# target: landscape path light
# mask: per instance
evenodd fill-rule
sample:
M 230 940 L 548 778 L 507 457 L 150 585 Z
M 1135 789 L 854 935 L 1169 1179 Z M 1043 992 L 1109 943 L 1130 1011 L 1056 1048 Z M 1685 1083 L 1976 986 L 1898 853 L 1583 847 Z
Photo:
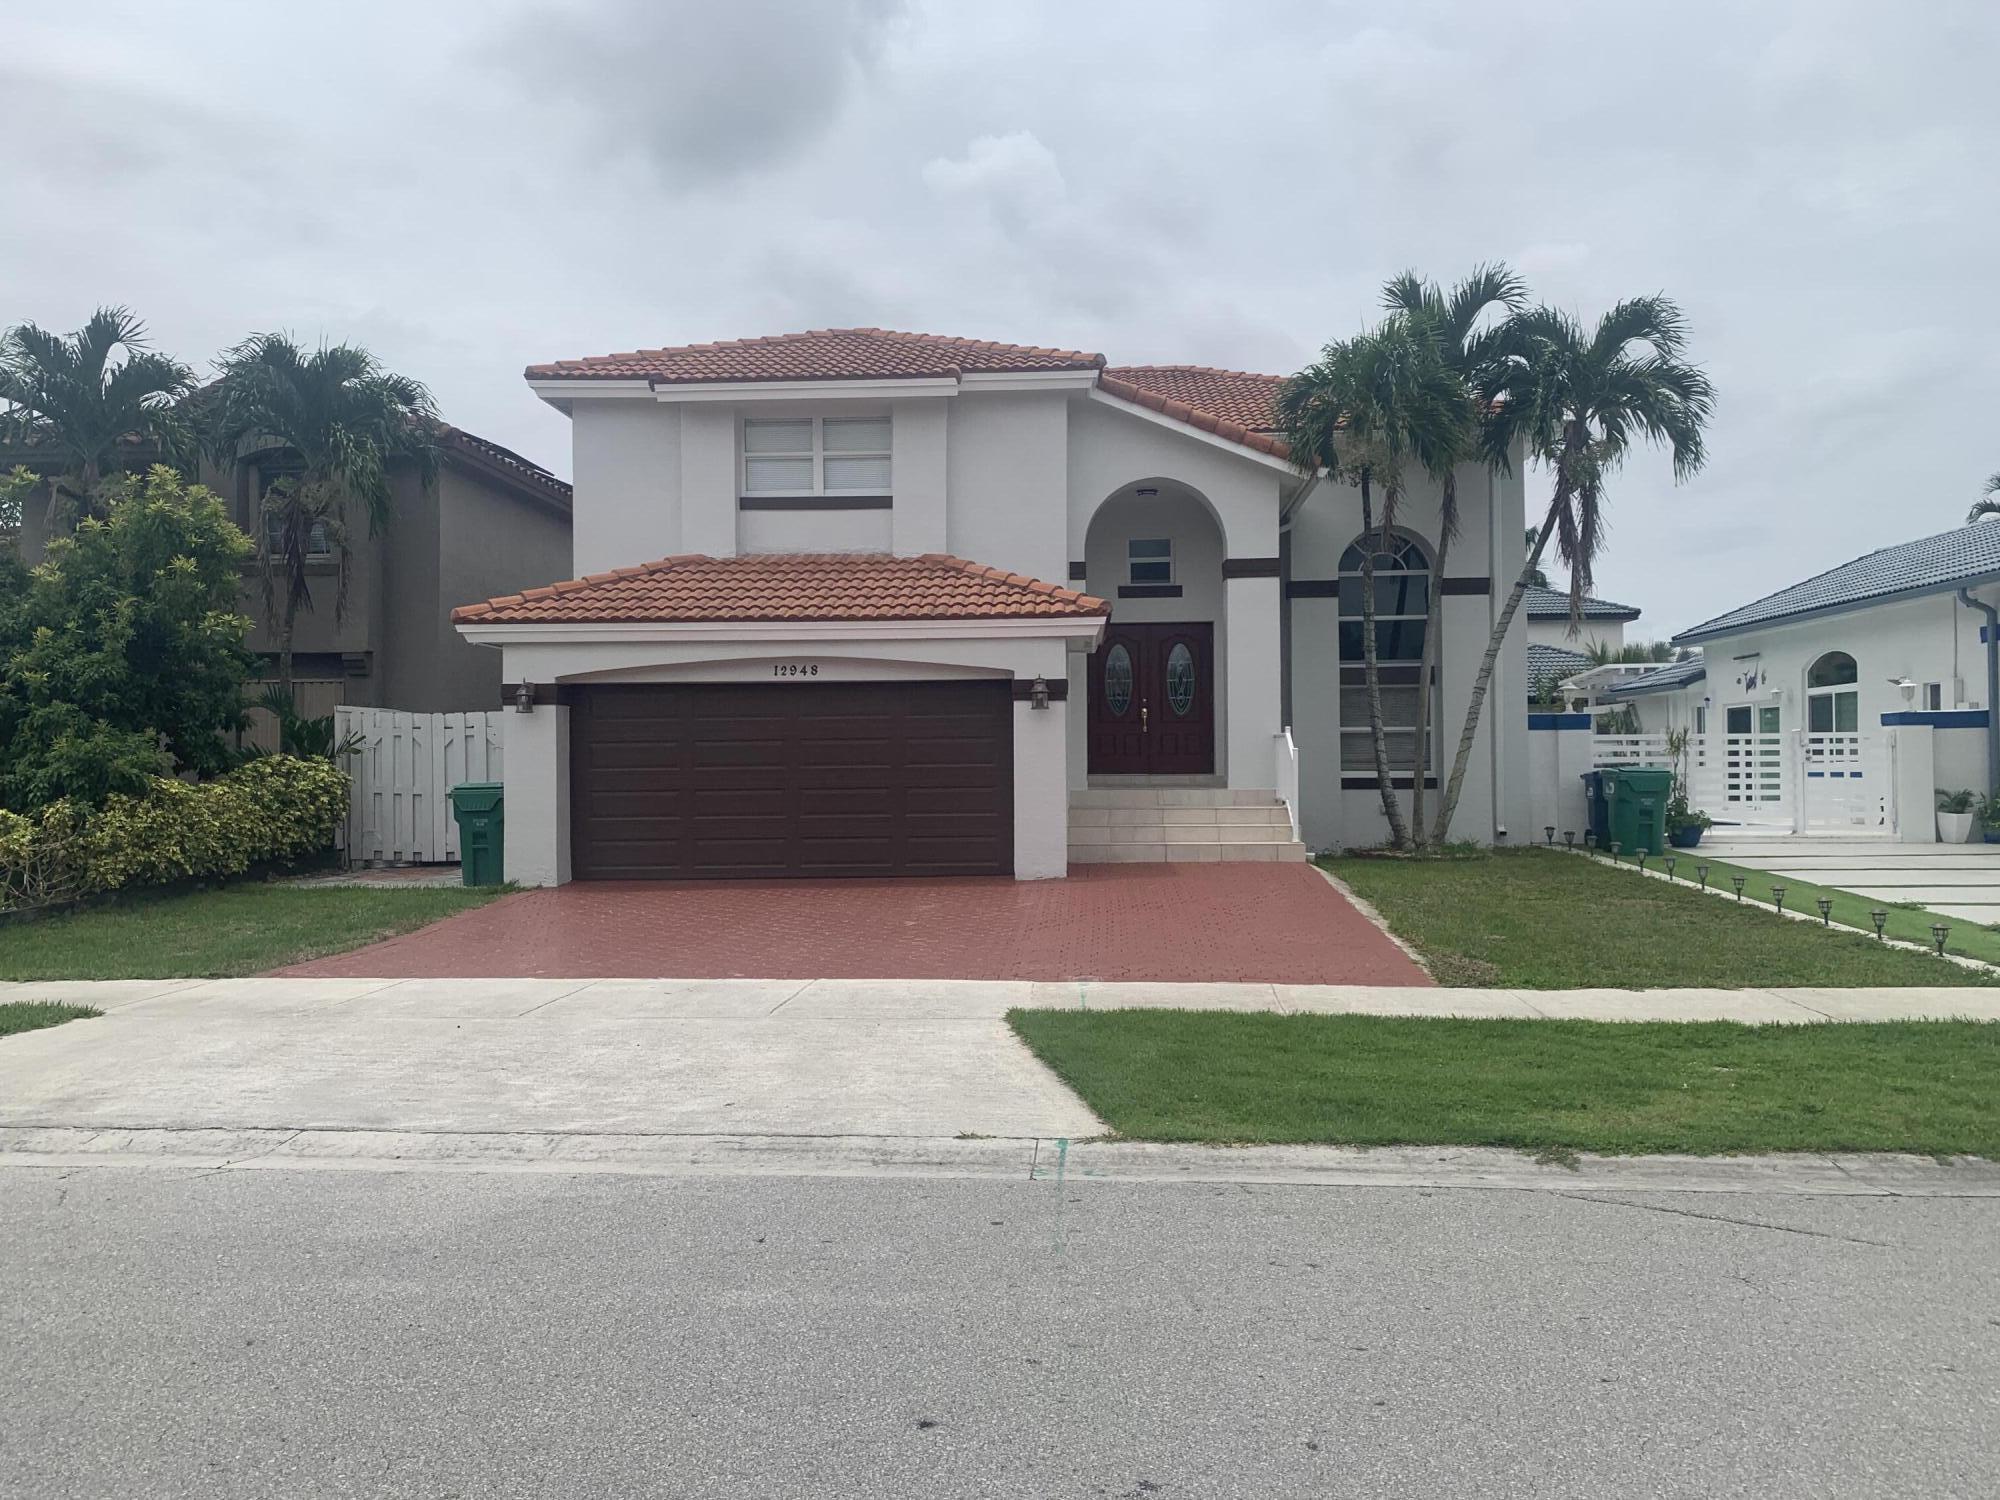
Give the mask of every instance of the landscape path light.
M 1739 903 L 1743 898 L 1743 892 L 1746 881 L 1746 877 L 1739 875 L 1730 876 Z
M 1548 846 L 1553 846 L 1556 830 L 1554 825 L 1545 825 L 1545 839 Z
M 1567 849 L 1574 850 L 1575 844 L 1575 832 L 1572 830 L 1565 830 L 1563 834 L 1565 845 Z
M 1878 941 L 1883 940 L 1884 930 L 1887 914 L 1886 910 L 1877 908 L 1870 910 L 1869 915 L 1873 924 Z
M 1823 927 L 1830 927 L 1830 913 L 1833 902 L 1831 898 L 1823 896 L 1816 899 L 1816 905 L 1822 917 Z
M 1666 855 L 1663 861 L 1670 882 L 1674 879 L 1674 874 L 1677 861 L 1674 855 Z
M 1938 956 L 1943 957 L 1945 944 L 1949 934 L 1949 926 L 1940 922 L 1931 926 L 1930 930 Z
M 1776 907 L 1779 913 L 1783 913 L 1786 887 L 1782 886 L 1772 886 L 1772 893 Z
M 1709 865 L 1705 863 L 1698 863 L 1696 869 L 1702 891 L 1706 890 L 1709 871 Z

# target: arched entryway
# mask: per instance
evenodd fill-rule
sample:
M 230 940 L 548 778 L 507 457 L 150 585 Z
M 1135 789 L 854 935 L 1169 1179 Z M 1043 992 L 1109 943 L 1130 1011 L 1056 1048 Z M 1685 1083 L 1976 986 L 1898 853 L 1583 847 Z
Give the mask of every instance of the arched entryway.
M 1219 773 L 1222 734 L 1221 633 L 1225 612 L 1223 531 L 1211 505 L 1198 490 L 1163 476 L 1135 481 L 1105 498 L 1086 529 L 1084 589 L 1112 603 L 1111 621 L 1085 672 L 1087 769 L 1091 776 L 1207 777 Z

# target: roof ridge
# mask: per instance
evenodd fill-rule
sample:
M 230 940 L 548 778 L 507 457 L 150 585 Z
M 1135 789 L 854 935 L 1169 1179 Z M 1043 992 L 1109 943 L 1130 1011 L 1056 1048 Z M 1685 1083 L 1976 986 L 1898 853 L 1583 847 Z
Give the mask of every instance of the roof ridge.
M 1193 364 L 1177 363 L 1173 364 L 1136 364 L 1108 366 L 1107 373 L 1140 372 L 1200 374 L 1267 381 L 1281 385 L 1292 377 L 1259 372 Z

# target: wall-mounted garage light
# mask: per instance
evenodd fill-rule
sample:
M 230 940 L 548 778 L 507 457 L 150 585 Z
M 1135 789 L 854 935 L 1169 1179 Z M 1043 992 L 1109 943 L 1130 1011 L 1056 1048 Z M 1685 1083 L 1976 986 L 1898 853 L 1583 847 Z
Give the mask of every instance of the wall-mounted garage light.
M 524 680 L 517 686 L 514 696 L 514 707 L 518 713 L 532 713 L 535 697 L 533 683 Z
M 1038 675 L 1031 684 L 1029 701 L 1032 710 L 1047 710 L 1050 705 L 1050 693 L 1048 684 L 1044 676 Z

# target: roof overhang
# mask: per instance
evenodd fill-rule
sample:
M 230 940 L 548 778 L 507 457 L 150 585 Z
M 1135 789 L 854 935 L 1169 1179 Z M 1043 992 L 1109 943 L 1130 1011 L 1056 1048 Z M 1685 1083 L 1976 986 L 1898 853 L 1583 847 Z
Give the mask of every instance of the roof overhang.
M 2000 584 L 2000 570 L 1871 596 L 1863 599 L 1826 604 L 1782 615 L 1714 628 L 1697 626 L 1671 637 L 1672 644 L 1695 644 L 1729 637 L 1782 628 L 1834 615 L 1851 613 L 1882 605 Z
M 629 643 L 814 642 L 962 639 L 1050 639 L 1094 641 L 1104 632 L 1108 615 L 919 619 L 626 622 L 604 621 L 559 623 L 461 624 L 454 628 L 470 643 L 488 645 Z
M 799 401 L 823 400 L 941 398 L 967 391 L 1012 391 L 1089 390 L 1097 381 L 1095 369 L 1009 372 L 973 372 L 932 376 L 900 376 L 684 382 L 656 381 L 644 378 L 529 377 L 528 384 L 536 396 L 566 412 L 576 399 L 648 399 L 670 403 L 719 403 L 774 400 Z

